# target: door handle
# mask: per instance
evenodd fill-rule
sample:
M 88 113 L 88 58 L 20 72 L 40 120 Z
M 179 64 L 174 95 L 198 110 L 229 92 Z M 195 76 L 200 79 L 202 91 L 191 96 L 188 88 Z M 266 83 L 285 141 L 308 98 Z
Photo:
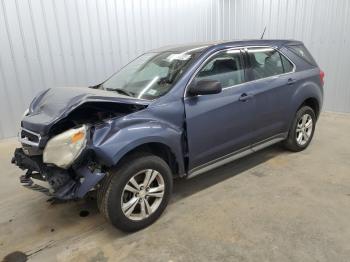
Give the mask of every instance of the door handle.
M 246 101 L 254 97 L 254 95 L 252 94 L 242 93 L 244 94 L 241 94 L 240 98 L 239 96 L 239 101 L 245 102 Z
M 296 81 L 295 79 L 291 78 L 290 77 L 287 81 L 287 84 L 290 85 L 294 84 Z

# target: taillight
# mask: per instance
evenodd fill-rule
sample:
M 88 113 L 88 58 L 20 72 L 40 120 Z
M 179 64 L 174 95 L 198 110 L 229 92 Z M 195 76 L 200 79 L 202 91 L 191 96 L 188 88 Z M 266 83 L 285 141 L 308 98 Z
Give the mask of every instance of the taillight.
M 324 71 L 320 70 L 320 77 L 322 87 L 324 84 L 324 79 L 325 75 Z

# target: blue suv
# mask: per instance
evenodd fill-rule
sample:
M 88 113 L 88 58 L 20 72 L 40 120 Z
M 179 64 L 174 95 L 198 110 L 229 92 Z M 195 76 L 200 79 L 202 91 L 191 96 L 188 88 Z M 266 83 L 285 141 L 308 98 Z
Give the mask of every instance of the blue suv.
M 177 177 L 190 178 L 271 145 L 282 141 L 286 148 L 293 151 L 302 151 L 310 144 L 322 105 L 324 75 L 302 42 L 291 40 L 253 40 L 243 41 L 206 43 L 168 47 L 148 52 L 138 57 L 104 82 L 95 86 L 54 88 L 43 91 L 36 96 L 23 116 L 19 137 L 22 147 L 15 150 L 12 162 L 27 172 L 19 178 L 24 186 L 44 193 L 56 199 L 67 200 L 81 198 L 95 191 L 99 210 L 112 224 L 124 231 L 136 231 L 153 223 L 166 208 L 172 191 L 173 179 Z M 43 180 L 49 186 L 43 186 L 34 180 Z

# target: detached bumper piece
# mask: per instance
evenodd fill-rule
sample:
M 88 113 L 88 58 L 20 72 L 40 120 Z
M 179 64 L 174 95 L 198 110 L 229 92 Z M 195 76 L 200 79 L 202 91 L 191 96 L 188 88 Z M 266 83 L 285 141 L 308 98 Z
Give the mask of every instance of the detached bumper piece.
M 43 193 L 47 195 L 48 196 L 52 196 L 49 189 L 34 183 L 34 181 L 26 174 L 27 175 L 23 175 L 20 177 L 20 181 L 23 186 L 29 189 Z
M 96 169 L 97 170 L 91 170 L 86 166 L 82 165 L 78 168 L 66 170 L 55 167 L 48 166 L 42 162 L 42 156 L 29 156 L 25 154 L 21 148 L 16 148 L 12 162 L 13 163 L 23 170 L 27 170 L 25 175 L 20 176 L 20 181 L 23 186 L 29 189 L 40 192 L 52 197 L 62 200 L 67 200 L 80 198 L 84 197 L 87 192 L 94 188 L 99 181 L 105 176 L 105 174 Z M 44 181 L 48 183 L 49 189 L 34 182 L 33 179 Z

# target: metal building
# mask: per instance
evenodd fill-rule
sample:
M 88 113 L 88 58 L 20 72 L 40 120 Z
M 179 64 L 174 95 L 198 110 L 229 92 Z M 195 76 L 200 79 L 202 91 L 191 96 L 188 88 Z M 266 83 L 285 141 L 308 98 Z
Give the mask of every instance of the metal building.
M 131 59 L 148 50 L 169 44 L 226 39 L 259 38 L 266 25 L 265 38 L 285 38 L 303 40 L 326 74 L 325 97 L 324 110 L 343 112 L 350 112 L 350 92 L 347 75 L 350 65 L 350 51 L 348 47 L 350 38 L 350 2 L 345 0 L 215 0 L 50 0 L 0 0 L 0 130 L 0 138 L 15 136 L 21 116 L 37 92 L 44 89 L 57 86 L 86 86 L 98 83 L 114 72 Z

